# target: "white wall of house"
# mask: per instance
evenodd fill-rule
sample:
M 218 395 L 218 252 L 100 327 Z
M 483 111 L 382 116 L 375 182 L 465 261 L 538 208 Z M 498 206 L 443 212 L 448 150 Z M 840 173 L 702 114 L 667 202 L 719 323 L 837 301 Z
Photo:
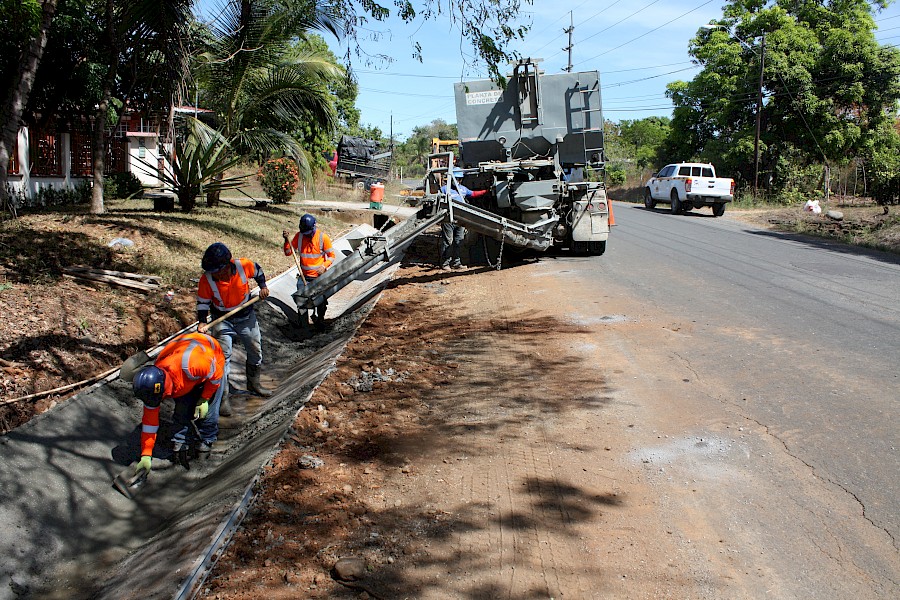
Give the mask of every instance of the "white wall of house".
M 159 161 L 158 142 L 158 137 L 155 133 L 133 132 L 127 132 L 128 170 L 137 176 L 143 185 L 150 187 L 157 187 L 162 185 L 154 174 L 158 168 Z
M 92 182 L 91 177 L 72 176 L 71 151 L 71 135 L 67 133 L 59 133 L 61 176 L 36 176 L 32 174 L 29 149 L 31 140 L 28 127 L 24 127 L 19 131 L 16 155 L 19 168 L 17 173 L 9 173 L 8 181 L 11 192 L 15 195 L 23 194 L 28 197 L 33 197 L 39 190 L 49 188 L 62 188 L 73 189 L 82 181 Z M 135 175 L 146 187 L 157 187 L 161 185 L 156 176 L 161 154 L 158 149 L 158 135 L 154 132 L 126 132 L 127 169 Z

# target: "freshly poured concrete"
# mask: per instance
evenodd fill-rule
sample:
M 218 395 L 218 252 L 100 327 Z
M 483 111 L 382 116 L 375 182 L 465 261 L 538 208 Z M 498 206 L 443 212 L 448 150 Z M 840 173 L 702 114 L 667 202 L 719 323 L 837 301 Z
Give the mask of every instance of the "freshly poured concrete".
M 221 419 L 221 436 L 209 461 L 194 461 L 189 472 L 180 467 L 157 468 L 167 462 L 154 458 L 154 471 L 132 502 L 111 487 L 112 477 L 137 457 L 142 407 L 132 394 L 130 383 L 114 380 L 89 389 L 0 438 L 0 600 L 16 598 L 172 598 L 180 591 L 262 465 L 270 458 L 293 417 L 334 364 L 367 309 L 363 306 L 390 276 L 391 265 L 385 265 L 330 299 L 328 318 L 334 319 L 331 331 L 303 341 L 292 324 L 296 316 L 291 295 L 295 289 L 296 268 L 270 280 L 271 300 L 258 307 L 264 350 L 263 382 L 277 390 L 268 400 L 237 393 L 233 397 L 235 417 Z M 243 389 L 243 353 L 238 344 L 235 350 L 232 385 Z M 171 418 L 171 402 L 166 402 L 161 415 L 166 422 Z M 165 422 L 159 439 L 166 439 Z

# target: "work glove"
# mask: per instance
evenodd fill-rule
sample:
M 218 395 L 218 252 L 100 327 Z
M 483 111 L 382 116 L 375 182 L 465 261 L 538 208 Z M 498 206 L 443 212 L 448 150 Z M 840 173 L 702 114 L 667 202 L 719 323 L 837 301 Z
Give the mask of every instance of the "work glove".
M 289 243 L 289 234 L 287 230 L 283 230 L 282 234 L 284 239 L 285 243 Z
M 152 457 L 148 455 L 149 456 L 142 456 L 140 460 L 135 467 L 135 473 L 136 475 L 143 471 L 148 474 L 151 470 L 152 466 Z
M 208 401 L 204 401 L 197 405 L 195 411 L 194 415 L 194 419 L 205 419 L 208 413 L 209 409 L 209 405 Z

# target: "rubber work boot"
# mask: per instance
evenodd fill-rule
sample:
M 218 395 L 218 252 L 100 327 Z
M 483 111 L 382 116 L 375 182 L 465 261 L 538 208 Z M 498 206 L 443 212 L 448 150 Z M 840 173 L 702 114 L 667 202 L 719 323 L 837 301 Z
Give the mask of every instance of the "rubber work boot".
M 210 458 L 212 447 L 212 442 L 201 442 L 198 447 L 198 458 L 202 460 L 206 460 Z
M 246 365 L 246 371 L 248 386 L 248 390 L 262 397 L 270 397 L 274 392 L 262 386 L 260 382 L 260 367 L 256 366 Z
M 220 403 L 219 412 L 220 416 L 228 417 L 232 416 L 232 408 L 230 404 L 230 394 L 226 383 L 226 388 L 224 392 Z

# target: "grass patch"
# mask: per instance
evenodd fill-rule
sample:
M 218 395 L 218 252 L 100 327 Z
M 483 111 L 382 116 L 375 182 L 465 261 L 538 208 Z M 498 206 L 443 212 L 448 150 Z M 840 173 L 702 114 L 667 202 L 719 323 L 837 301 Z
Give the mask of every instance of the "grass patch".
M 293 263 L 282 251 L 282 230 L 296 231 L 297 223 L 304 210 L 296 205 L 272 205 L 263 209 L 231 206 L 226 204 L 211 208 L 199 206 L 190 214 L 154 212 L 150 200 L 120 200 L 107 203 L 107 212 L 102 215 L 89 215 L 85 207 L 71 207 L 28 214 L 0 225 L 0 267 L 7 280 L 28 283 L 51 283 L 61 277 L 64 268 L 79 265 L 156 275 L 162 279 L 164 286 L 192 293 L 200 273 L 200 258 L 209 244 L 219 241 L 225 243 L 236 257 L 246 257 L 258 262 L 270 276 L 289 268 Z M 318 221 L 325 230 L 333 234 L 345 229 L 347 225 L 323 215 Z M 109 241 L 118 237 L 130 239 L 135 245 L 127 248 L 109 248 Z

